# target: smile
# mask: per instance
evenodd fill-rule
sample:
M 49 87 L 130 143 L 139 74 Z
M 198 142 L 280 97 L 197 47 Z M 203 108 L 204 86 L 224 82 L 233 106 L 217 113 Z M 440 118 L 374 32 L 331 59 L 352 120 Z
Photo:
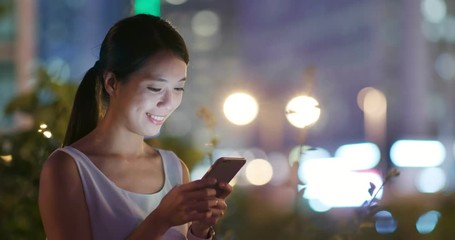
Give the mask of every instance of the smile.
M 165 117 L 164 116 L 160 116 L 149 114 L 151 113 L 146 113 L 147 117 L 149 120 L 150 121 L 155 124 L 159 124 L 158 125 L 163 123 L 165 119 Z

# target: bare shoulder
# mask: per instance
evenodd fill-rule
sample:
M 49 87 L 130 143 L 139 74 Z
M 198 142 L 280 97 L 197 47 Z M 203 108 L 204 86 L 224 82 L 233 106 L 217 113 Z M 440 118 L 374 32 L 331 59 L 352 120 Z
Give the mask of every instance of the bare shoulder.
M 78 170 L 76 164 L 74 160 L 71 156 L 66 153 L 62 151 L 54 151 L 45 162 L 42 168 L 40 178 L 40 193 L 48 193 L 47 196 L 52 196 L 54 193 L 58 196 L 66 191 L 65 195 L 74 193 L 74 188 L 79 188 L 80 184 L 80 179 Z
M 49 157 L 45 162 L 42 168 L 41 177 L 45 179 L 48 177 L 53 178 L 67 178 L 70 176 L 78 173 L 76 164 L 71 156 L 66 153 L 62 151 L 56 151 L 49 156 Z
M 39 193 L 39 207 L 42 220 L 46 234 L 48 239 L 90 239 L 91 229 L 90 230 L 88 211 L 85 201 L 83 189 L 76 164 L 73 158 L 63 151 L 55 151 L 45 162 L 41 171 Z

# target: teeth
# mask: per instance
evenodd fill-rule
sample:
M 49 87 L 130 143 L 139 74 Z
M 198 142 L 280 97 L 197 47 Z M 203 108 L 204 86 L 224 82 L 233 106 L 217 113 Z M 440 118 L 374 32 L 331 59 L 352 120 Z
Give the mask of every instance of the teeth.
M 163 121 L 165 118 L 166 117 L 153 115 L 149 113 L 146 113 L 146 114 L 148 117 L 158 121 Z

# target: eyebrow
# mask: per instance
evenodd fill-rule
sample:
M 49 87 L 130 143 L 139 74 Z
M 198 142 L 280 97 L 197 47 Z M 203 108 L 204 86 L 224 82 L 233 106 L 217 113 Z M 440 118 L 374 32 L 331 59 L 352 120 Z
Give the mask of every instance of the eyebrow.
M 169 80 L 162 78 L 153 78 L 148 81 L 157 81 L 162 82 L 166 82 Z M 183 82 L 187 80 L 187 78 L 185 77 L 181 79 L 177 82 Z

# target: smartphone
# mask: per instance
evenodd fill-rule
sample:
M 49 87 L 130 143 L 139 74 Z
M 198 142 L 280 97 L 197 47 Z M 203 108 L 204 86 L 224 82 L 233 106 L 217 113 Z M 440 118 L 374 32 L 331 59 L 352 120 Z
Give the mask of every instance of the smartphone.
M 215 178 L 219 182 L 229 183 L 240 170 L 246 162 L 246 159 L 241 157 L 221 157 L 215 161 L 203 177 L 204 178 Z

